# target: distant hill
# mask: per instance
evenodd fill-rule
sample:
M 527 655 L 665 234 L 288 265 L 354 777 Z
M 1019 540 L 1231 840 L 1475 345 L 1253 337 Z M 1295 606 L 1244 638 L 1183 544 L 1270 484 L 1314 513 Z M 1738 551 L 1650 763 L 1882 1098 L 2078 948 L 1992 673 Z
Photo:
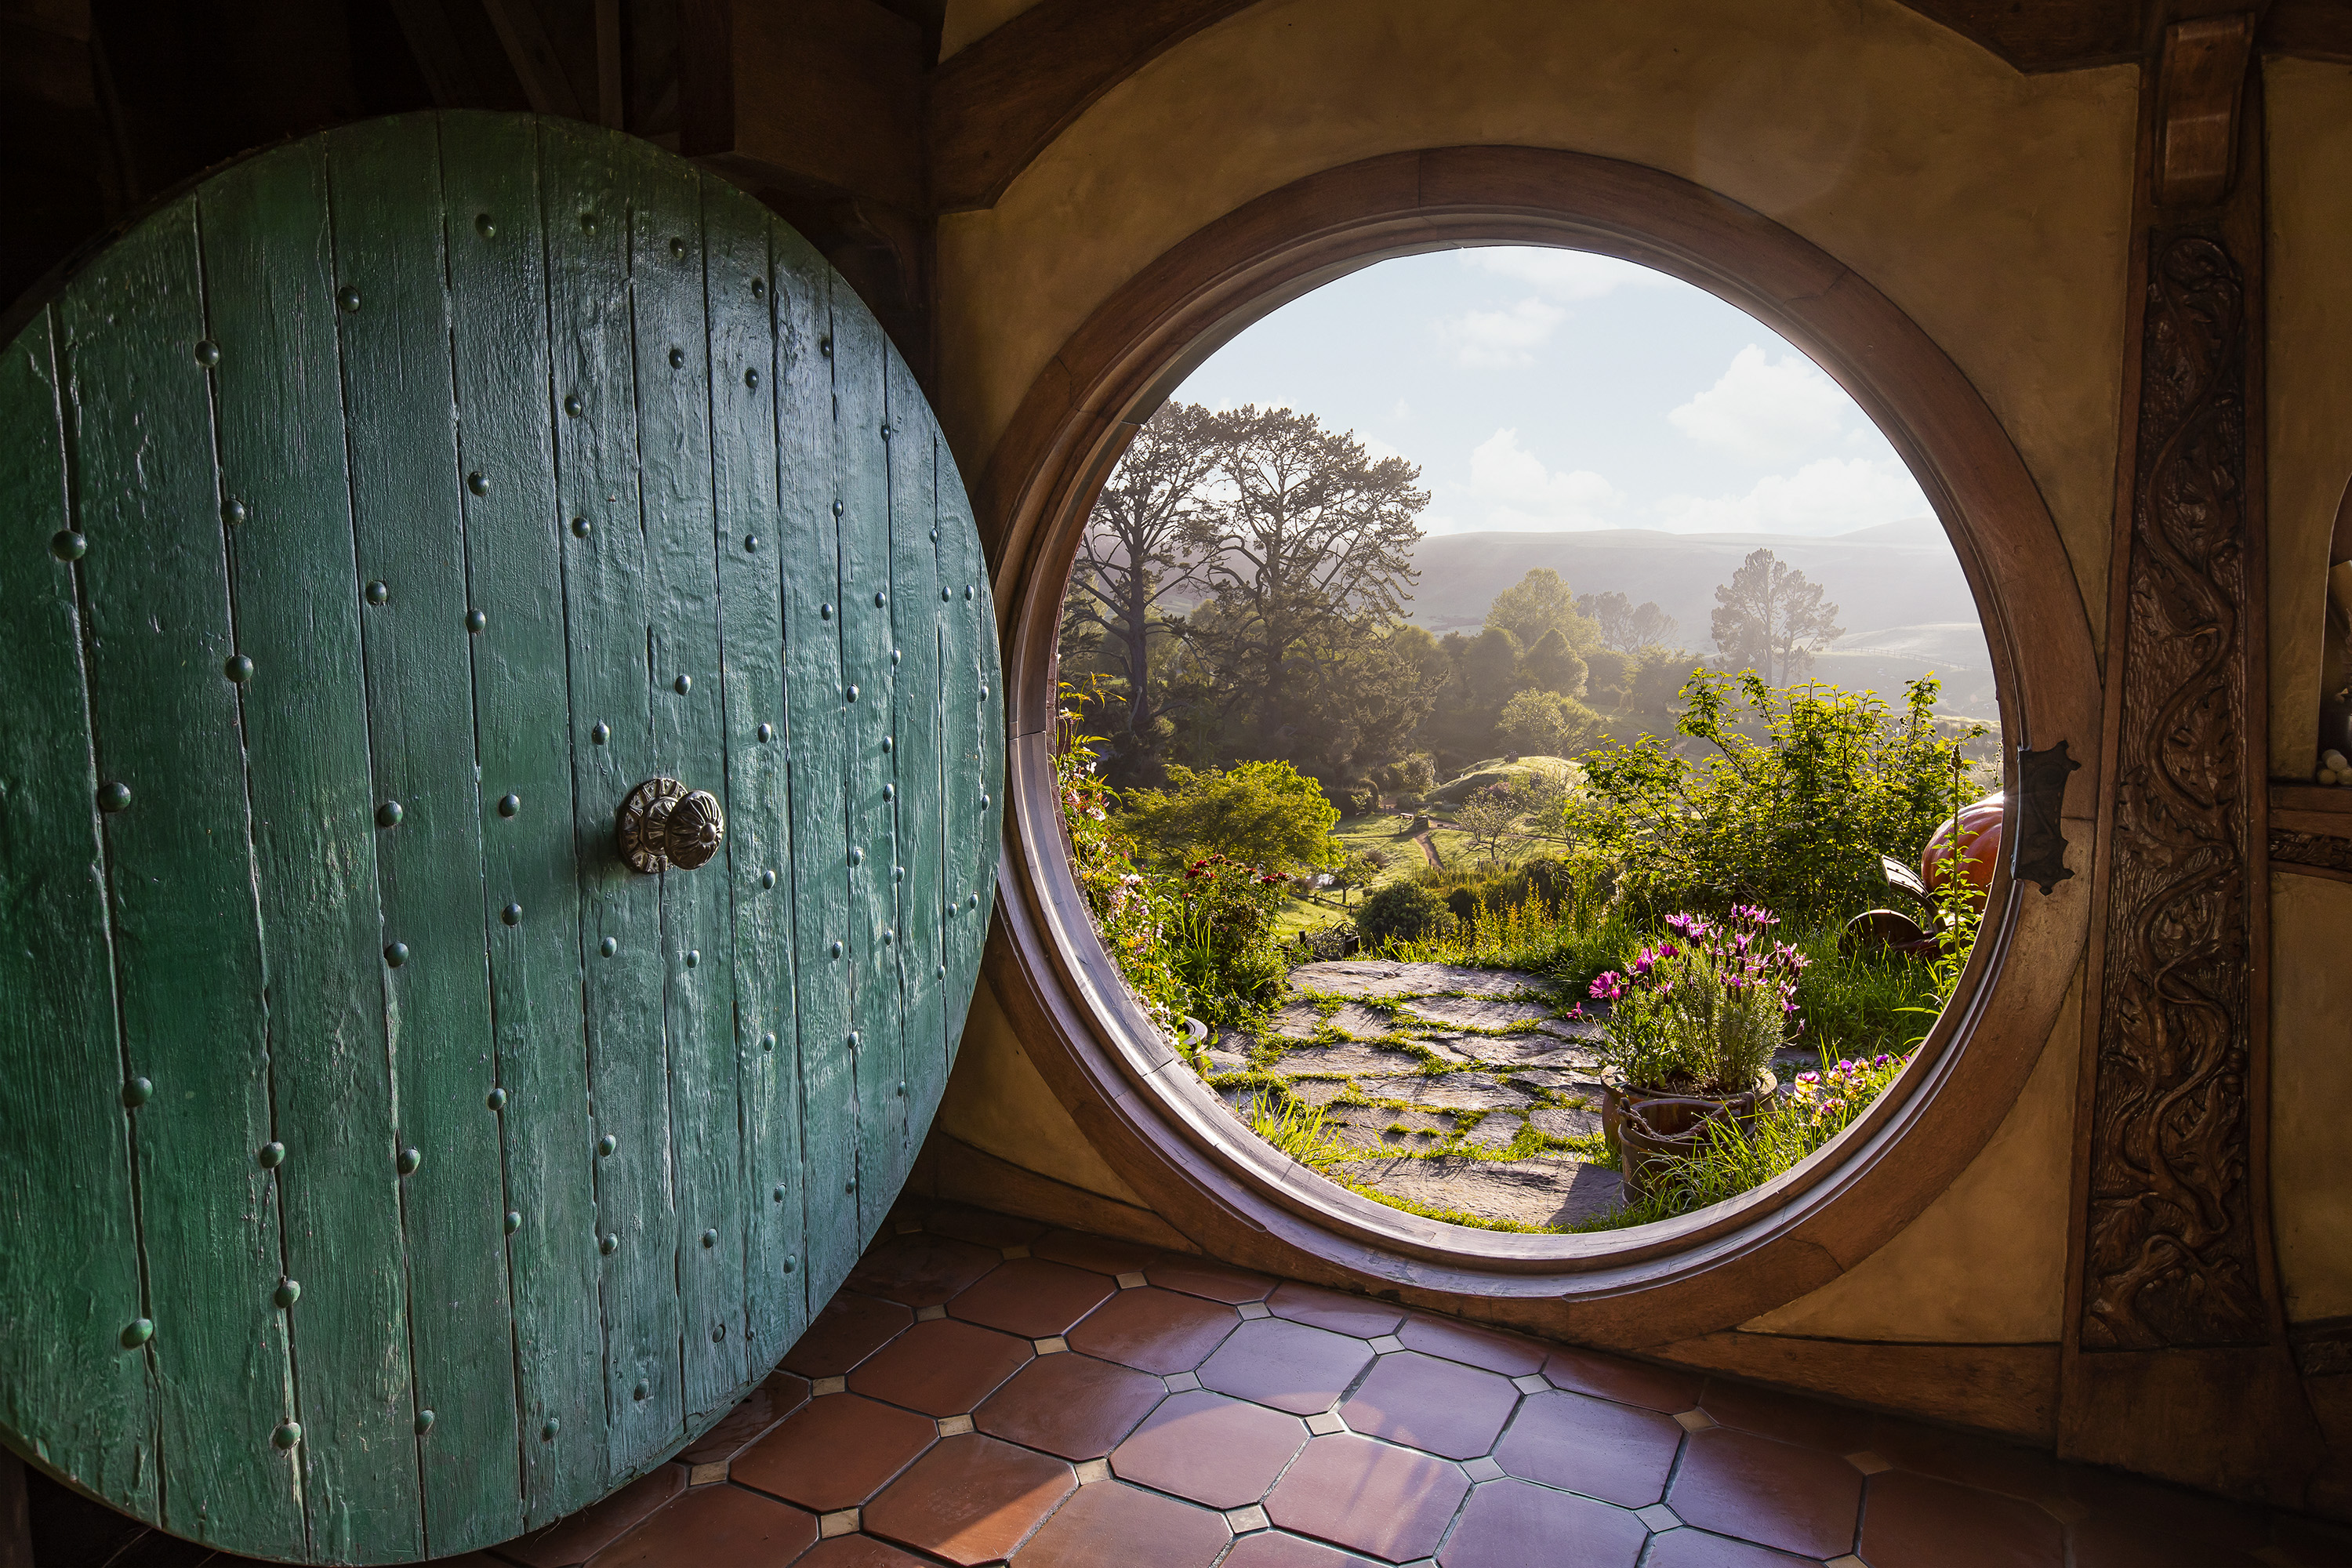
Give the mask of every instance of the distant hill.
M 1713 650 L 1709 628 L 1715 593 L 1748 552 L 1764 546 L 1821 584 L 1848 633 L 1817 658 L 1814 678 L 1899 699 L 1902 682 L 1932 668 L 1946 681 L 1944 710 L 1990 718 L 1996 712 L 1990 668 L 1974 601 L 1950 544 L 1937 521 L 1924 516 L 1827 537 L 1751 534 L 1683 534 L 1633 529 L 1562 532 L 1478 532 L 1429 536 L 1416 546 L 1413 563 L 1421 574 L 1408 617 L 1439 634 L 1479 626 L 1493 597 L 1535 567 L 1557 570 L 1576 593 L 1621 592 L 1635 604 L 1652 600 L 1676 620 L 1681 645 L 1702 653 Z

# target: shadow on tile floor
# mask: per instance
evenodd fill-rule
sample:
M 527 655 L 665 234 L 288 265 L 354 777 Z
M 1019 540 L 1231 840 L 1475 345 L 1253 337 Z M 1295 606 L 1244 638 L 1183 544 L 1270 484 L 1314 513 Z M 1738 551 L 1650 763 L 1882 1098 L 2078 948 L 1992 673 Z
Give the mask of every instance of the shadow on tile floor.
M 972 1210 L 909 1204 L 773 1375 L 714 1429 L 654 1473 L 578 1515 L 465 1563 L 467 1568 L 2333 1568 L 2352 1564 L 2352 1531 L 2053 1460 L 2033 1451 L 1745 1384 L 1589 1352 L 1149 1248 Z M 230 1568 L 236 1562 L 120 1521 L 127 1533 L 111 1552 L 44 1554 L 36 1568 Z

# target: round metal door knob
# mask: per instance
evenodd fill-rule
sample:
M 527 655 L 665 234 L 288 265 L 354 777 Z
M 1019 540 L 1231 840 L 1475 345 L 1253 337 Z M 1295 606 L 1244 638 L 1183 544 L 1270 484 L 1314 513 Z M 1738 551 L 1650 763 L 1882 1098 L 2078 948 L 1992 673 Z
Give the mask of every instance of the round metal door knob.
M 717 855 L 725 836 L 724 813 L 717 798 L 708 791 L 689 790 L 676 779 L 658 777 L 640 783 L 625 799 L 617 813 L 616 836 L 620 856 L 635 871 L 653 875 L 671 868 L 691 871 L 708 863 Z

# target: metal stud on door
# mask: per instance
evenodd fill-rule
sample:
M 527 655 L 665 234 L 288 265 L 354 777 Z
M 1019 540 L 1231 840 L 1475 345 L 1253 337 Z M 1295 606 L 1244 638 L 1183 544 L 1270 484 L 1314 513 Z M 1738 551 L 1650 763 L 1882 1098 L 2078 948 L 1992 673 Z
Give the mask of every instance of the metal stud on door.
M 235 164 L 133 226 L 13 328 L 0 362 L 0 609 L 15 667 L 0 764 L 0 1436 L 59 1477 L 132 1514 L 222 1550 L 292 1562 L 401 1563 L 489 1546 L 587 1504 L 676 1451 L 769 1371 L 844 1276 L 898 1190 L 944 1082 L 979 963 L 1002 762 L 993 628 L 969 504 L 913 379 L 853 293 L 797 236 L 738 191 L 642 142 L 565 121 L 456 112 L 372 121 Z

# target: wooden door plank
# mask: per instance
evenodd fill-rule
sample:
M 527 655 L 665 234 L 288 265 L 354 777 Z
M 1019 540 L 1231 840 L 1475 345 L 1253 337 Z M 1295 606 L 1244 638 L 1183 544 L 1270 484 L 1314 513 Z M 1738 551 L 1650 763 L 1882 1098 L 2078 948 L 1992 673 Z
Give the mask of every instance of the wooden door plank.
M 632 292 L 637 422 L 654 681 L 651 697 L 656 768 L 693 789 L 724 792 L 726 740 L 709 420 L 711 398 L 698 174 L 690 167 L 647 146 L 630 172 Z M 674 1270 L 681 1302 L 685 1421 L 730 1406 L 747 1381 L 740 1321 L 743 1300 L 741 1244 L 718 1245 L 742 1208 L 740 1121 L 734 1016 L 731 847 L 723 841 L 717 859 L 695 870 L 673 867 L 661 877 L 665 984 L 677 1222 Z
M 184 200 L 149 219 L 94 261 L 58 305 L 79 528 L 90 542 L 82 563 L 93 729 L 101 801 L 119 784 L 129 802 L 104 820 L 127 1077 L 153 1086 L 132 1122 L 159 1406 L 160 1518 L 168 1530 L 230 1551 L 284 1559 L 303 1555 L 306 1537 L 295 1460 L 255 1464 L 295 1411 L 282 1314 L 271 1303 L 283 1263 L 272 1181 L 255 1155 L 274 1136 L 261 1002 L 263 982 L 236 689 L 222 672 L 235 648 L 210 428 L 194 203 Z
M 804 1154 L 805 1279 L 810 1309 L 822 1308 L 853 1265 L 862 1241 L 856 1225 L 857 1088 L 850 1059 L 849 910 L 845 860 L 846 720 L 840 633 L 840 552 L 834 448 L 834 273 L 799 235 L 778 225 L 770 231 L 776 258 L 781 363 L 776 413 L 780 468 L 778 531 L 782 542 L 796 1008 Z
M 719 577 L 730 882 L 733 890 L 735 1037 L 743 1112 L 742 1214 L 722 1241 L 743 1256 L 745 1300 L 742 1324 L 750 1372 L 758 1373 L 797 1338 L 808 1321 L 796 1263 L 803 1249 L 797 1055 L 793 1019 L 791 860 L 780 540 L 774 528 L 778 481 L 774 402 L 779 360 L 766 212 L 724 182 L 706 179 L 702 192 L 709 339 L 713 487 Z
M 995 767 L 991 769 L 991 712 L 1002 713 L 982 691 L 994 687 L 994 620 L 970 503 L 961 482 L 952 482 L 944 463 L 936 489 L 942 524 L 941 558 L 942 586 L 948 590 L 943 688 L 949 721 L 945 799 L 948 840 L 951 849 L 950 890 L 955 912 L 948 926 L 947 963 L 963 1006 L 950 1009 L 947 1049 L 952 1061 L 992 915 L 998 843 L 996 805 L 1002 773 L 1002 718 L 995 719 Z
M 943 1089 L 946 1074 L 944 1026 L 943 868 L 948 851 L 942 813 L 940 756 L 944 713 L 939 648 L 940 622 L 935 425 L 908 365 L 894 349 L 887 357 L 887 418 L 894 432 L 888 445 L 889 530 L 896 749 L 892 755 L 899 853 L 907 872 L 900 889 L 907 1133 L 890 1190 L 898 1191 Z
M 313 1553 L 423 1552 L 420 1478 L 414 1432 L 405 1256 L 384 1019 L 369 727 L 339 370 L 324 144 L 310 141 L 238 165 L 198 194 L 209 335 L 222 349 L 214 380 L 221 489 L 236 524 L 226 531 L 239 655 L 252 661 L 243 705 L 278 1141 L 292 1152 L 275 1171 L 287 1275 L 300 1292 L 288 1308 L 306 1443 L 299 1453 Z
M 890 789 L 892 679 L 887 439 L 885 436 L 887 339 L 863 303 L 837 300 L 835 312 L 835 464 L 841 502 L 841 619 L 846 721 L 844 747 L 847 768 L 852 1023 L 859 1119 L 857 1180 L 859 1245 L 875 1236 L 896 1194 L 892 1173 L 901 1166 L 905 1140 L 902 1005 L 896 937 L 898 857 Z
M 650 716 L 646 545 L 639 506 L 627 271 L 628 206 L 617 142 L 583 126 L 541 121 L 559 497 L 572 536 L 564 581 L 572 713 L 591 743 L 573 748 L 575 836 L 583 885 L 582 951 L 585 982 L 593 1135 L 614 1139 L 613 1153 L 595 1158 L 597 1230 L 580 1240 L 599 1251 L 608 1477 L 617 1480 L 667 1450 L 682 1429 L 680 1321 L 675 1268 L 658 881 L 628 871 L 614 849 L 614 812 L 630 788 L 656 773 Z M 581 399 L 580 417 L 561 411 L 572 396 Z
M 463 493 L 472 596 L 488 619 L 474 646 L 473 692 L 479 725 L 484 923 L 489 932 L 494 1052 L 502 1145 L 520 1436 L 523 1516 L 528 1528 L 550 1523 L 603 1489 L 604 1404 L 601 1378 L 582 1373 L 602 1363 L 593 1177 L 582 993 L 579 870 L 572 830 L 572 748 L 588 744 L 570 721 L 562 552 L 571 537 L 556 493 L 551 430 L 547 284 L 535 122 L 520 118 L 450 112 L 440 117 L 461 470 L 488 478 L 483 494 Z M 537 1436 L 552 1420 L 560 1440 Z
M 358 574 L 365 600 L 361 616 L 377 800 L 399 803 L 400 821 L 377 835 L 387 1026 L 396 1089 L 397 1147 L 383 1153 L 400 1169 L 409 1258 L 415 1415 L 424 1479 L 425 1552 L 448 1555 L 509 1538 L 521 1527 L 521 1496 L 499 1121 L 487 1099 L 496 1086 L 481 880 L 483 866 L 472 678 L 473 648 L 462 496 L 470 486 L 458 458 L 436 117 L 415 114 L 331 132 L 327 144 Z M 483 1377 L 476 1348 L 485 1335 L 509 1346 L 504 1376 Z
M 144 1349 L 122 1346 L 121 1328 L 152 1313 L 142 1293 L 121 1040 L 118 1027 L 76 577 L 69 540 L 61 552 L 51 543 L 72 530 L 51 318 L 46 311 L 0 355 L 0 426 L 13 434 L 0 447 L 0 513 L 10 531 L 0 559 L 0 602 L 12 606 L 10 654 L 20 707 L 0 732 L 0 1037 L 11 1058 L 0 1069 L 0 1189 L 18 1246 L 0 1249 L 0 1399 L 6 1425 L 52 1467 L 112 1506 L 152 1518 L 156 1505 L 155 1394 Z

